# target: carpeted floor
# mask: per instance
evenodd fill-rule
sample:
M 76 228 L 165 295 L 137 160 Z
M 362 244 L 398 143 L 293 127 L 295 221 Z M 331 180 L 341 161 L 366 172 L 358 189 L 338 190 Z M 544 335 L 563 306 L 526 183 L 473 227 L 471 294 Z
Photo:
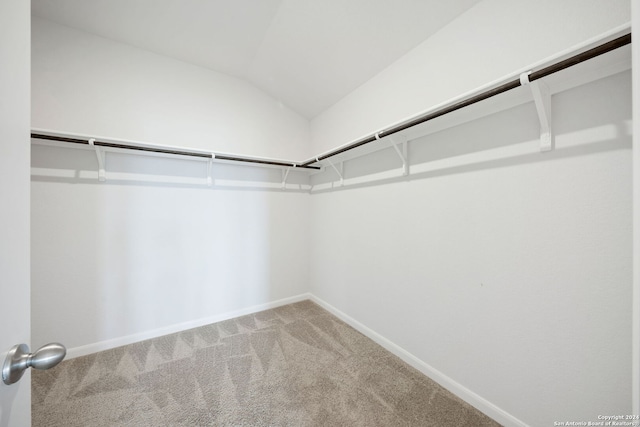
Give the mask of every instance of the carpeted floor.
M 497 424 L 329 313 L 309 300 L 63 362 L 53 370 L 32 372 L 32 406 L 33 426 L 366 426 L 493 426 Z

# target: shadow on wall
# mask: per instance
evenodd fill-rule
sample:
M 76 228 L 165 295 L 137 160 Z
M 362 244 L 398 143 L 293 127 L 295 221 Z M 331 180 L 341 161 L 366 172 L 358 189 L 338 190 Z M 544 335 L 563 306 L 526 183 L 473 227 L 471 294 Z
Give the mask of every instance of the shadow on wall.
M 52 336 L 73 348 L 223 314 L 301 294 L 306 282 L 306 196 L 299 191 L 229 186 L 220 191 L 202 184 L 205 164 L 186 160 L 111 153 L 107 158 L 107 182 L 97 181 L 97 163 L 94 151 L 35 145 L 32 151 L 32 266 L 33 340 L 34 346 Z M 216 171 L 215 179 L 244 180 L 250 184 L 259 179 L 280 179 L 280 171 L 222 164 Z M 199 179 L 200 184 L 109 179 L 109 174 L 135 173 L 144 178 L 158 176 L 169 181 L 177 177 Z M 65 315 L 55 319 L 46 319 L 46 306 L 57 305 Z
M 106 184 L 187 188 L 245 190 L 260 190 L 285 191 L 282 187 L 283 175 L 282 169 L 220 163 L 214 163 L 211 171 L 212 185 L 208 187 L 207 176 L 207 161 L 154 155 L 149 153 L 125 152 L 106 152 Z M 39 140 L 33 139 L 31 168 L 32 181 L 92 184 L 105 184 L 98 180 L 98 164 L 94 150 L 85 146 L 43 143 Z M 308 172 L 301 172 L 290 170 L 286 180 L 286 191 L 301 192 L 308 190 Z
M 269 214 L 267 199 L 263 195 L 243 193 L 238 197 L 226 192 L 220 197 L 210 197 L 200 191 L 181 190 L 166 195 L 166 189 L 149 189 L 144 187 L 127 191 L 107 191 L 103 193 L 104 210 L 99 214 L 95 227 L 101 247 L 96 257 L 100 297 L 98 302 L 99 336 L 120 336 L 185 321 L 195 314 L 197 318 L 205 318 L 214 314 L 254 305 L 258 302 L 269 301 L 272 292 L 270 279 Z M 114 214 L 114 207 L 120 211 Z

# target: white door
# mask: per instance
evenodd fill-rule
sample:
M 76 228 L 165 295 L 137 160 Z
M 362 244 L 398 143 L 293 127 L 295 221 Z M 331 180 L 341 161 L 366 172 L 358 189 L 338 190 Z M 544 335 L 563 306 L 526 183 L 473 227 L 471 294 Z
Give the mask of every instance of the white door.
M 22 0 L 0 0 L 0 7 L 0 366 L 4 361 L 6 352 L 16 344 L 23 343 L 30 345 L 30 275 L 29 268 L 30 246 L 29 242 L 30 214 L 30 42 L 30 2 Z M 30 426 L 30 375 L 28 371 L 18 383 L 8 386 L 0 380 L 0 427 Z

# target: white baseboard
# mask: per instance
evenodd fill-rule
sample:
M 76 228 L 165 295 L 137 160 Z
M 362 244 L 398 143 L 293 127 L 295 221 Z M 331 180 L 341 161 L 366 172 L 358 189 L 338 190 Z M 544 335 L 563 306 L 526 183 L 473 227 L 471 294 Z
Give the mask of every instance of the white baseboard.
M 301 301 L 311 299 L 311 295 L 306 293 L 295 296 L 224 313 L 204 318 L 194 320 L 138 333 L 81 346 L 68 349 L 66 359 L 71 359 L 137 342 L 202 326 L 261 311 Z
M 529 427 L 527 424 L 508 413 L 449 377 L 418 358 L 386 338 L 324 301 L 310 293 L 309 298 L 313 301 L 389 351 L 430 378 L 455 395 L 504 426 L 511 427 Z

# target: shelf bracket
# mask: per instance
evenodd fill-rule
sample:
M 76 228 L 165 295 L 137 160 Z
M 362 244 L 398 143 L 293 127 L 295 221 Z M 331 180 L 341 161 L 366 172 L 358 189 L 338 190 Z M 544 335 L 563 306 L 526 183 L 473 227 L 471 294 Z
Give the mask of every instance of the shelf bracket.
M 408 141 L 406 137 L 401 135 L 393 135 L 389 136 L 389 140 L 392 146 L 399 157 L 402 163 L 402 175 L 405 176 L 409 175 L 408 149 Z M 376 133 L 375 136 L 377 140 L 381 139 L 378 133 Z M 398 146 L 397 145 L 402 145 L 402 152 Z
M 522 86 L 528 85 L 531 89 L 541 127 L 540 134 L 540 152 L 552 151 L 555 148 L 554 137 L 551 126 L 551 96 L 549 88 L 543 81 L 539 80 L 530 83 L 529 77 L 530 71 L 520 74 L 520 82 Z
M 95 139 L 91 138 L 88 142 L 90 146 L 94 147 L 97 158 L 98 164 L 98 179 L 102 182 L 106 181 L 105 162 L 106 153 L 97 146 L 95 146 Z
M 282 172 L 282 189 L 286 189 L 286 181 L 291 170 L 291 169 L 296 167 L 296 165 L 294 163 L 291 167 L 284 169 L 283 167 Z
M 340 162 L 339 167 L 340 165 L 340 170 L 327 158 L 326 160 L 332 168 L 333 168 L 340 178 L 340 185 L 343 186 L 344 186 L 343 167 L 343 162 Z
M 212 172 L 213 168 L 213 161 L 215 158 L 215 154 L 213 153 L 212 152 L 211 157 L 208 161 L 207 166 L 207 186 L 211 187 L 213 184 Z

